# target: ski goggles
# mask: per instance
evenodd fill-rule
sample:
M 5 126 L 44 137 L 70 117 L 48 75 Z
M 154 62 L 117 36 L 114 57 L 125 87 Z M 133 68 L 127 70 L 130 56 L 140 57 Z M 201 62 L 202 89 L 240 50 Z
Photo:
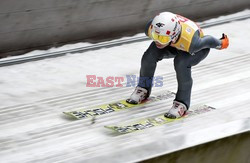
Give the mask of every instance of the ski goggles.
M 151 34 L 151 38 L 155 41 L 160 42 L 158 43 L 165 45 L 163 44 L 167 44 L 171 41 L 171 37 L 169 36 L 165 36 L 157 34 L 155 31 L 152 31 Z

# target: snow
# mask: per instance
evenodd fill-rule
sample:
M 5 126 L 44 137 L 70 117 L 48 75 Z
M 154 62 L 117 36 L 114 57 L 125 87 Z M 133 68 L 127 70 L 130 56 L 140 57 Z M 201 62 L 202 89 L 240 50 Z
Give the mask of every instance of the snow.
M 71 93 L 86 89 L 86 75 L 94 75 L 106 77 L 109 76 L 124 76 L 127 74 L 138 74 L 140 66 L 140 60 L 143 53 L 152 41 L 143 41 L 143 42 L 124 45 L 111 48 L 104 48 L 99 50 L 76 54 L 68 54 L 67 56 L 53 59 L 49 59 L 8 67 L 4 67 L 0 69 L 1 79 L 1 89 L 2 93 L 0 97 L 3 101 L 2 106 L 7 106 L 20 103 L 25 103 L 39 100 L 49 96 L 50 98 L 62 94 L 59 92 Z M 216 58 L 234 57 L 236 55 L 248 53 L 248 40 L 250 33 L 248 32 L 244 32 L 242 30 L 250 29 L 250 24 L 248 19 L 243 21 L 235 22 L 206 29 L 204 29 L 205 34 L 210 34 L 216 37 L 220 38 L 222 33 L 227 33 L 230 39 L 230 49 L 223 51 L 211 50 L 210 57 L 205 60 L 208 65 L 215 57 L 211 57 L 216 55 Z M 169 71 L 173 71 L 171 60 L 165 61 L 159 63 L 164 66 L 158 66 L 157 72 L 166 72 L 162 69 L 169 67 Z M 69 45 L 58 49 L 65 49 L 68 47 L 74 47 L 73 45 Z M 55 51 L 55 48 L 47 51 L 48 52 Z M 75 45 L 75 47 L 79 47 L 80 43 Z M 242 13 L 249 13 L 249 10 Z M 244 24 L 244 29 L 242 29 L 242 24 Z M 74 87 L 69 87 L 69 85 L 74 85 Z M 38 54 L 38 52 L 33 52 L 34 54 Z M 233 32 L 235 31 L 241 31 L 243 32 Z M 56 91 L 51 91 L 55 89 Z
M 175 135 L 184 136 L 188 129 L 187 140 L 192 140 L 182 144 L 178 148 L 193 146 L 191 142 L 195 139 L 197 144 L 206 141 L 227 136 L 224 134 L 234 134 L 242 124 L 241 120 L 250 117 L 250 112 L 245 109 L 249 107 L 250 93 L 250 69 L 249 65 L 250 19 L 246 19 L 204 29 L 204 33 L 220 38 L 222 33 L 226 33 L 230 40 L 230 47 L 226 50 L 211 50 L 209 56 L 197 66 L 193 68 L 193 74 L 194 82 L 192 103 L 205 103 L 220 108 L 212 113 L 190 120 L 186 120 L 186 126 L 182 126 L 182 122 L 172 126 L 163 126 L 156 129 L 151 129 L 144 133 L 138 133 L 119 137 L 111 136 L 104 131 L 103 125 L 140 117 L 147 116 L 148 112 L 130 111 L 112 114 L 113 120 L 108 115 L 97 119 L 97 124 L 91 126 L 89 120 L 77 121 L 70 121 L 62 117 L 62 111 L 84 106 L 93 106 L 128 97 L 134 88 L 92 88 L 86 87 L 87 80 L 85 75 L 96 75 L 104 78 L 110 76 L 119 77 L 133 74 L 138 75 L 141 57 L 152 41 L 146 41 L 127 44 L 110 48 L 103 48 L 98 50 L 75 54 L 70 54 L 60 57 L 4 67 L 0 69 L 1 108 L 0 113 L 0 136 L 0 162 L 17 162 L 17 156 L 20 162 L 46 160 L 46 162 L 74 160 L 83 160 L 88 157 L 95 159 L 111 152 L 115 155 L 121 152 L 128 152 L 128 159 L 139 159 L 129 155 L 128 147 L 131 154 L 143 146 L 152 151 L 151 142 L 160 149 L 171 152 L 172 148 L 161 145 L 157 144 L 156 139 L 152 139 L 152 134 L 161 140 L 173 140 Z M 164 88 L 154 88 L 153 92 L 163 89 L 176 90 L 176 82 L 172 59 L 160 61 L 155 75 L 164 76 Z M 91 45 L 87 43 L 79 43 L 72 45 L 68 45 L 58 48 L 53 48 L 47 51 L 36 51 L 26 54 L 25 56 L 37 55 L 46 52 L 51 52 Z M 206 133 L 216 131 L 217 135 L 210 135 L 201 139 L 192 136 Z M 233 123 L 234 128 L 223 133 L 223 126 L 225 122 L 230 122 L 226 127 Z M 230 16 L 224 16 L 219 18 L 250 14 L 250 9 Z M 170 100 L 165 107 L 151 113 L 164 112 L 171 104 Z M 149 152 L 145 150 L 141 156 L 149 155 Z M 235 114 L 234 106 L 240 111 Z M 204 126 L 194 125 L 204 122 Z M 142 32 L 134 37 L 143 36 Z M 178 129 L 178 133 L 171 132 Z M 156 151 L 151 154 L 157 155 Z M 167 133 L 168 138 L 164 137 Z M 150 131 L 154 130 L 155 134 Z

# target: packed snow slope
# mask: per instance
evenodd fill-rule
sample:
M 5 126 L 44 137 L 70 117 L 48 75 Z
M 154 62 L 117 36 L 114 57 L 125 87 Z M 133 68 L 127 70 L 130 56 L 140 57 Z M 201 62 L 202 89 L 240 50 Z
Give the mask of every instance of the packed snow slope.
M 209 56 L 198 65 L 192 68 L 194 84 L 193 83 L 192 105 L 203 103 L 215 107 L 215 111 L 171 124 L 153 128 L 127 135 L 115 135 L 102 126 L 122 122 L 131 121 L 165 112 L 172 106 L 172 100 L 161 101 L 142 109 L 131 109 L 97 117 L 95 124 L 91 124 L 91 119 L 74 121 L 64 116 L 61 112 L 79 108 L 99 105 L 129 97 L 134 89 L 133 87 L 125 87 L 127 81 L 123 82 L 124 88 L 86 87 L 87 81 L 86 75 L 94 75 L 105 78 L 109 76 L 118 77 L 126 77 L 126 75 L 138 75 L 140 67 L 140 60 L 144 52 L 152 41 L 146 41 L 128 44 L 111 48 L 106 48 L 52 59 L 48 59 L 0 68 L 0 75 L 1 102 L 0 115 L 0 162 L 90 162 L 130 162 L 148 158 L 175 151 L 250 130 L 250 113 L 249 109 L 250 105 L 250 53 L 249 49 L 250 35 L 250 19 L 215 26 L 204 29 L 204 33 L 220 38 L 222 33 L 226 33 L 230 40 L 230 47 L 225 50 L 211 50 Z M 167 90 L 176 91 L 176 80 L 172 58 L 158 63 L 156 74 L 164 79 L 163 87 L 153 88 L 152 94 L 160 91 Z M 65 46 L 67 47 L 78 46 L 78 44 Z M 250 14 L 248 10 L 241 13 Z

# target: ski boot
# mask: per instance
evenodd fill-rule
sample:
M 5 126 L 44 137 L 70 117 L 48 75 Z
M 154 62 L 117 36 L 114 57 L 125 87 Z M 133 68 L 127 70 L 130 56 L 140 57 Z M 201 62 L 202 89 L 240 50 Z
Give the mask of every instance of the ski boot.
M 131 95 L 129 99 L 128 99 L 125 101 L 131 104 L 141 104 L 139 103 L 143 102 L 143 100 L 147 99 L 148 95 L 147 93 L 148 93 L 147 89 L 139 87 L 140 86 L 137 86 L 134 91 Z
M 185 114 L 187 110 L 187 109 L 186 105 L 182 103 L 177 101 L 173 101 L 173 105 L 172 108 L 168 111 L 169 112 L 164 114 L 164 115 L 167 119 L 168 118 L 174 119 L 179 118 L 185 115 Z

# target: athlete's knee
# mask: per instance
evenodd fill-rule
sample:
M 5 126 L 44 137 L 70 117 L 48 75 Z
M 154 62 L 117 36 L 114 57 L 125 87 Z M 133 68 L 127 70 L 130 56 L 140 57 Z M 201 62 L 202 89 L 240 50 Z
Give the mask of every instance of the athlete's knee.
M 201 62 L 203 60 L 207 57 L 210 51 L 210 50 L 211 49 L 208 48 L 204 49 L 196 53 L 195 54 L 194 59 L 192 61 L 191 65 L 194 66 Z
M 142 63 L 144 62 L 148 63 L 149 62 L 153 62 L 155 63 L 161 60 L 162 59 L 162 55 L 159 50 L 155 45 L 153 42 L 146 51 L 145 51 L 141 61 Z
M 205 59 L 209 53 L 210 52 L 210 48 L 205 48 L 207 49 L 203 49 L 198 53 L 201 53 L 202 57 L 201 56 L 202 59 L 201 60 Z
M 186 68 L 191 68 L 190 65 L 189 60 L 186 58 L 176 57 L 174 60 L 174 67 L 176 71 L 179 71 L 180 69 L 180 71 Z
M 145 52 L 141 60 L 141 65 L 148 65 L 156 63 L 156 59 L 153 58 L 150 54 Z

